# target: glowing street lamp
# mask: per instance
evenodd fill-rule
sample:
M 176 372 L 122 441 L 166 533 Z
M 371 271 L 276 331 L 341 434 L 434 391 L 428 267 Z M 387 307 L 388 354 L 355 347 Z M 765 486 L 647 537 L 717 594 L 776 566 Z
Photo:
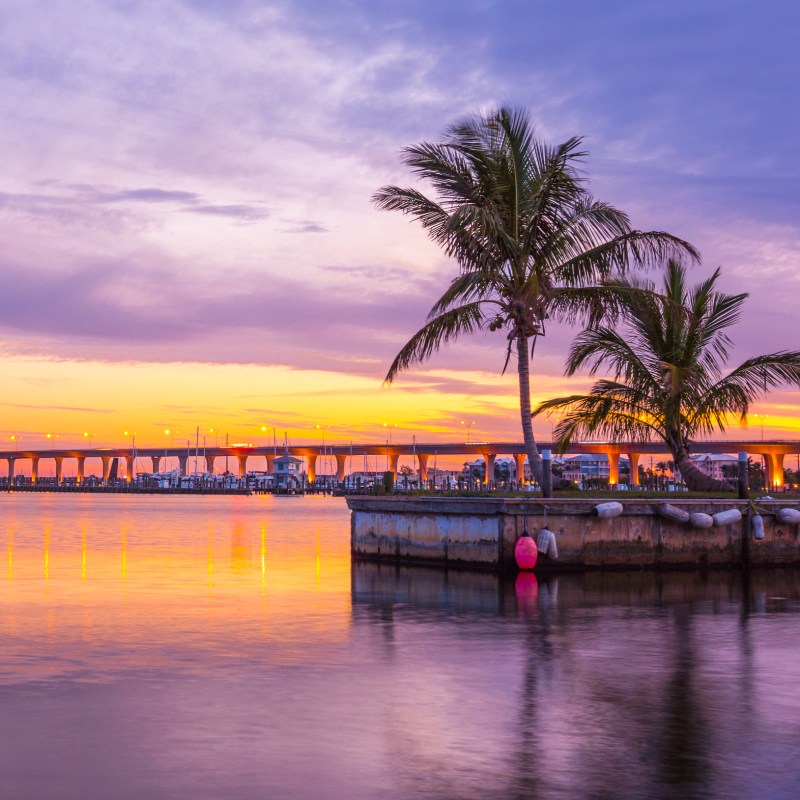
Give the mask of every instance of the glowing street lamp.
M 389 449 L 392 443 L 392 429 L 398 427 L 398 424 L 384 422 L 382 426 L 388 430 L 388 437 L 386 441 L 386 470 L 389 471 L 390 465 L 390 454 Z
M 399 426 L 396 424 L 391 424 L 384 421 L 383 427 L 388 429 L 388 444 L 391 445 L 392 443 L 392 429 Z
M 207 430 L 209 434 L 214 434 L 215 442 L 214 446 L 219 448 L 219 436 L 223 433 L 225 433 L 226 439 L 226 445 L 227 447 L 228 434 L 222 430 L 218 428 L 211 427 Z
M 471 443 L 470 442 L 470 436 L 471 428 L 477 423 L 474 421 L 468 421 L 462 420 L 460 425 L 466 426 L 467 436 L 467 444 Z
M 323 455 L 325 454 L 325 431 L 330 430 L 330 426 L 324 425 L 316 425 L 316 429 L 321 431 Z

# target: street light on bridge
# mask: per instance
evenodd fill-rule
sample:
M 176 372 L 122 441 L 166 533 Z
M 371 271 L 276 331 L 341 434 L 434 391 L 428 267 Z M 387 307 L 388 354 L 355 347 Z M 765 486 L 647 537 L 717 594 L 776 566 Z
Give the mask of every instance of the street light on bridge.
M 398 424 L 394 423 L 390 423 L 384 422 L 383 425 L 384 428 L 388 429 L 388 445 L 392 445 L 392 429 L 398 427 Z
M 466 426 L 467 435 L 467 439 L 466 443 L 469 444 L 470 442 L 470 436 L 471 428 L 477 423 L 474 421 L 469 421 L 461 420 L 461 425 Z

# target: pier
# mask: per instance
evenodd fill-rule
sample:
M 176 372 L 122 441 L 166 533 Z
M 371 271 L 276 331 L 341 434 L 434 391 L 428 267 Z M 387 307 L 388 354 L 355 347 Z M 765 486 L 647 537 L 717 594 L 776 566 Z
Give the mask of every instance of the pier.
M 347 497 L 351 515 L 351 550 L 354 561 L 516 572 L 514 546 L 524 530 L 534 537 L 546 527 L 556 539 L 556 557 L 540 554 L 536 571 L 559 571 L 605 569 L 742 568 L 752 566 L 795 566 L 800 564 L 800 524 L 783 520 L 781 511 L 800 511 L 799 501 L 774 499 L 754 501 L 683 499 L 669 501 L 687 514 L 707 516 L 710 528 L 666 518 L 659 512 L 660 500 L 619 499 L 620 512 L 612 518 L 600 518 L 595 512 L 597 499 L 387 497 L 383 498 Z M 761 531 L 755 534 L 754 516 L 759 516 Z M 719 513 L 736 509 L 730 520 Z

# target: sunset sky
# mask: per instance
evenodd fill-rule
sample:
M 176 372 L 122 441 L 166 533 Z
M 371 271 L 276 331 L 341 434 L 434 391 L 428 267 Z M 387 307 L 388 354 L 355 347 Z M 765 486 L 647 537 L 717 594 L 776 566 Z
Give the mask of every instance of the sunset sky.
M 766 6 L 735 0 L 679 0 L 673 3 L 468 0 L 433 2 L 251 2 L 247 0 L 32 0 L 0 7 L 0 141 L 4 165 L 0 187 L 0 343 L 3 383 L 0 449 L 9 448 L 12 434 L 30 447 L 45 445 L 47 432 L 67 446 L 89 431 L 95 444 L 122 445 L 124 430 L 135 431 L 141 445 L 164 441 L 164 427 L 186 438 L 213 428 L 241 440 L 263 441 L 262 425 L 294 442 L 386 439 L 385 423 L 396 427 L 394 440 L 464 440 L 464 420 L 477 438 L 519 438 L 515 376 L 501 376 L 504 338 L 494 335 L 462 341 L 384 389 L 381 382 L 396 351 L 417 328 L 456 269 L 411 221 L 374 209 L 369 198 L 382 184 L 414 182 L 398 158 L 402 146 L 438 136 L 448 124 L 467 114 L 504 103 L 529 109 L 541 136 L 553 141 L 585 135 L 592 193 L 626 210 L 636 228 L 665 230 L 692 241 L 704 255 L 697 281 L 721 264 L 725 291 L 752 293 L 737 330 L 734 359 L 798 346 L 800 218 L 800 46 L 800 4 L 777 0 Z M 534 401 L 589 383 L 563 379 L 563 360 L 574 330 L 554 328 L 536 354 Z M 732 436 L 792 438 L 800 428 L 800 397 L 787 389 L 753 410 L 763 415 Z M 535 430 L 549 435 L 551 423 L 541 420 Z

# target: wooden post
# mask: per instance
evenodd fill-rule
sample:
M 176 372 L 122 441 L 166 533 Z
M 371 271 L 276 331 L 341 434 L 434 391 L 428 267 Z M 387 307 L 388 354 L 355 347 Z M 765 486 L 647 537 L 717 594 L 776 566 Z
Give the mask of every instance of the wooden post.
M 546 498 L 553 498 L 552 468 L 551 452 L 548 448 L 547 449 L 542 450 L 542 495 Z
M 738 498 L 742 500 L 748 499 L 749 493 L 748 456 L 746 452 L 738 452 L 738 479 L 737 483 L 738 493 Z

